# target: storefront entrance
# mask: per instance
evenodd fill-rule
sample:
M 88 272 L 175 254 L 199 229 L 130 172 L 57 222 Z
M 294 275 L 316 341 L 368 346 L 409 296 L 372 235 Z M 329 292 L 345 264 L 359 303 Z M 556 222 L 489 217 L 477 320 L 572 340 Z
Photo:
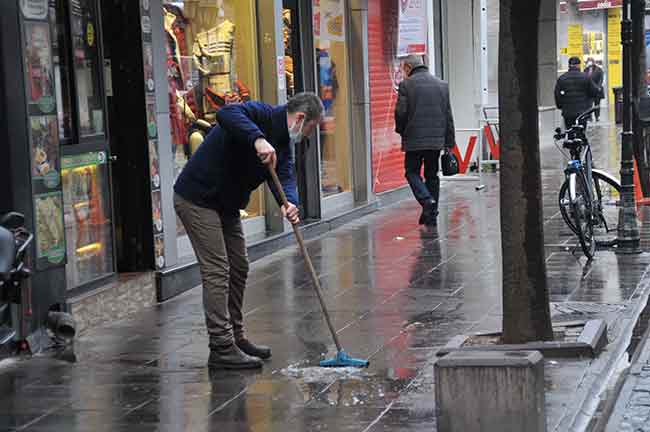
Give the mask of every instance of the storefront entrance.
M 290 98 L 297 93 L 307 91 L 315 91 L 314 77 L 304 71 L 313 71 L 314 65 L 313 56 L 309 55 L 313 52 L 313 41 L 311 35 L 311 8 L 308 2 L 300 2 L 296 0 L 283 0 L 283 20 L 284 64 L 286 75 L 286 88 L 287 98 Z M 318 177 L 311 173 L 318 173 L 318 139 L 315 134 L 295 148 L 295 163 L 302 219 L 307 223 L 320 218 L 320 189 Z
M 95 0 L 72 2 L 58 0 L 56 4 L 56 13 L 51 16 L 56 19 L 56 39 L 53 44 L 54 58 L 54 70 L 61 151 L 61 167 L 67 259 L 66 272 L 67 290 L 73 290 L 92 283 L 98 283 L 115 273 L 114 236 L 114 222 L 112 206 L 109 135 L 105 109 L 106 104 L 101 43 L 100 11 Z

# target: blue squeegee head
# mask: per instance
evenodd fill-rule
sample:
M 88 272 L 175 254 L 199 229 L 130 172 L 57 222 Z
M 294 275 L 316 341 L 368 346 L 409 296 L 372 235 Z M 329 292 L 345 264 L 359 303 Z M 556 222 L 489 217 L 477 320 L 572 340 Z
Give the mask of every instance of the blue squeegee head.
M 350 357 L 345 351 L 339 351 L 336 356 L 330 359 L 323 360 L 319 363 L 321 367 L 354 367 L 363 368 L 369 366 L 369 361 L 367 360 Z

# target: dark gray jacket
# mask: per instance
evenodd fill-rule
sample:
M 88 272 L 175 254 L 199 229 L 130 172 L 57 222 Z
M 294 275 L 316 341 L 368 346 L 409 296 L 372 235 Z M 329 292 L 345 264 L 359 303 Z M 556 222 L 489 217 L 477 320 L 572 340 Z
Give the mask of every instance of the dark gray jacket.
M 593 99 L 600 94 L 600 90 L 593 81 L 586 76 L 586 74 L 576 69 L 571 69 L 557 79 L 555 90 L 555 99 L 557 108 L 561 109 L 563 117 L 575 117 L 591 108 Z
M 451 148 L 455 146 L 455 130 L 450 101 L 448 84 L 432 75 L 426 66 L 418 66 L 412 70 L 408 78 L 402 81 L 399 86 L 397 104 L 395 110 L 395 131 L 402 136 L 402 151 L 440 150 L 446 147 Z

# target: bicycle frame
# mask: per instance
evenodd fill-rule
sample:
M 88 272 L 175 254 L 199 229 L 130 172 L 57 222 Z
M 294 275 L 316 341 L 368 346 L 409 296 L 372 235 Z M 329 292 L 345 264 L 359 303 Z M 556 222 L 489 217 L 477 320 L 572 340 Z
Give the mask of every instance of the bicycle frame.
M 579 148 L 570 150 L 571 158 L 565 170 L 565 176 L 569 183 L 569 196 L 572 202 L 576 199 L 576 191 L 577 175 L 584 176 L 587 187 L 588 200 L 593 204 L 595 201 L 595 195 L 593 189 L 593 183 L 592 166 L 593 166 L 591 149 L 589 143 L 585 140 L 586 144 L 583 150 Z

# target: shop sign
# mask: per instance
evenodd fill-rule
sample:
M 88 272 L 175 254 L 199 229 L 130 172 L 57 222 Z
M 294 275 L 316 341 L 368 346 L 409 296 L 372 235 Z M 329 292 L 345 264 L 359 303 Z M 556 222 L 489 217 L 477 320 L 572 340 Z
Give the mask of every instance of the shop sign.
M 98 152 L 90 152 L 72 156 L 67 156 L 62 158 L 61 165 L 62 170 L 66 170 L 76 168 L 100 165 L 105 164 L 107 159 L 106 152 L 100 151 Z
M 47 18 L 48 14 L 48 0 L 21 0 L 20 4 L 21 8 L 23 14 L 26 19 L 32 19 L 43 20 Z
M 284 56 L 277 56 L 277 66 L 278 86 L 278 90 L 282 91 L 286 90 L 286 69 L 285 60 Z
M 89 22 L 87 26 L 86 32 L 87 44 L 89 47 L 93 47 L 93 46 L 95 42 L 95 32 L 93 24 Z
M 409 55 L 421 55 L 426 54 L 427 40 L 427 12 L 425 0 L 399 0 L 398 37 L 397 57 Z
M 578 0 L 578 9 L 582 11 L 586 10 L 590 10 L 607 9 L 618 7 L 622 7 L 623 0 Z

